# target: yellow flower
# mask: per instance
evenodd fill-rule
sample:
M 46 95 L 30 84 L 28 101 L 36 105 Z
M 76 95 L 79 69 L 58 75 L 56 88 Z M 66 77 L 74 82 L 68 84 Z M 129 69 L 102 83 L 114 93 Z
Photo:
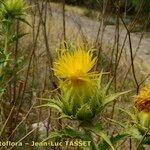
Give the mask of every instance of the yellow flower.
M 139 94 L 136 96 L 135 107 L 136 107 L 138 112 L 138 116 L 140 123 L 143 127 L 149 127 L 150 123 L 150 86 L 148 87 L 143 88 L 143 90 L 141 90 Z
M 150 112 L 150 86 L 148 87 L 142 88 L 144 89 L 140 91 L 140 92 L 136 97 L 135 105 L 139 112 L 140 111 Z
M 72 88 L 73 90 L 73 92 L 90 92 L 91 94 L 91 91 L 95 90 L 96 84 L 97 84 L 98 74 L 92 71 L 92 69 L 96 62 L 96 58 L 93 58 L 93 54 L 92 51 L 86 51 L 79 49 L 80 50 L 76 50 L 69 52 L 67 52 L 61 55 L 55 63 L 54 61 L 54 72 L 57 77 L 62 81 L 63 81 L 63 86 L 64 84 L 65 88 Z

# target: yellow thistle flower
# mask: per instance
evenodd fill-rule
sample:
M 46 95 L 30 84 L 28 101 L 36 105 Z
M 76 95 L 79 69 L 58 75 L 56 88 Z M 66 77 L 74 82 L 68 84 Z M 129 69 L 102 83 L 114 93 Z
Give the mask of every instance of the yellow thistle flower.
M 97 81 L 98 74 L 95 74 L 97 73 L 91 71 L 96 62 L 96 58 L 93 58 L 93 55 L 91 51 L 86 51 L 79 49 L 80 50 L 76 50 L 62 54 L 54 64 L 54 72 L 57 77 L 62 80 L 63 80 L 63 84 L 65 87 L 66 88 L 72 88 L 73 90 L 73 92 L 78 92 L 83 90 L 89 92 L 90 92 L 95 89 L 95 88 Z
M 135 107 L 137 108 L 138 114 L 139 119 L 142 126 L 147 127 L 149 127 L 150 123 L 150 86 L 148 87 L 142 88 L 144 89 L 140 91 L 140 93 L 136 96 Z
M 150 87 L 144 87 L 146 88 L 142 88 L 144 89 L 140 91 L 140 92 L 136 97 L 135 105 L 139 112 L 140 111 L 150 112 Z

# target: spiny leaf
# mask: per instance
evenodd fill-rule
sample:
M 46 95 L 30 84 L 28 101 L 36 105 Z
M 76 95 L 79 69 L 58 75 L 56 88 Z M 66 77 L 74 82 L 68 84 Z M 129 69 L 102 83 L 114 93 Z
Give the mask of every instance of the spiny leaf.
M 36 108 L 43 107 L 48 107 L 57 109 L 59 112 L 62 112 L 62 108 L 61 103 L 56 100 L 52 99 L 50 100 L 49 101 L 49 102 L 45 104 L 38 106 L 36 106 Z
M 109 88 L 112 82 L 112 78 L 108 83 L 102 90 L 102 94 L 103 96 L 107 95 Z
M 48 104 L 44 104 L 36 107 L 36 108 L 41 107 L 48 107 L 57 109 L 59 112 L 62 112 L 62 109 L 57 105 L 53 103 L 46 103 Z
M 62 106 L 63 112 L 67 115 L 72 115 L 72 108 L 70 102 L 74 97 L 72 95 L 72 89 L 68 90 L 69 91 L 65 90 L 64 93 L 62 93 L 62 96 L 61 101 L 63 105 Z
M 91 98 L 89 104 L 93 113 L 93 114 L 97 115 L 96 114 L 100 113 L 103 109 L 102 108 L 102 104 L 100 100 L 99 102 L 99 99 L 96 95 L 95 97 Z
M 74 117 L 69 115 L 63 114 L 57 119 L 67 118 L 68 119 L 74 119 L 76 118 L 72 118 Z
M 89 126 L 85 126 L 85 129 L 89 130 L 93 132 L 99 136 L 108 143 L 112 150 L 115 150 L 111 142 L 109 137 L 108 137 L 106 133 L 105 134 L 101 128 L 102 127 L 98 125 L 94 126 L 90 125 Z
M 49 136 L 43 141 L 46 141 L 52 139 L 59 139 L 68 138 L 79 139 L 86 140 L 90 140 L 88 136 L 87 136 L 85 132 L 81 131 L 78 131 L 72 128 L 66 128 L 60 131 L 57 131 L 51 132 Z
M 76 117 L 80 120 L 89 120 L 92 116 L 93 118 L 93 114 L 91 109 L 89 105 L 87 103 L 83 105 L 77 112 Z
M 129 115 L 134 122 L 136 122 L 137 118 L 135 115 L 124 109 L 120 108 L 117 108 L 120 110 L 125 113 Z
M 113 101 L 120 96 L 129 92 L 130 91 L 126 91 L 124 92 L 112 94 L 108 96 L 103 99 L 102 100 L 103 106 L 104 106 L 109 103 Z
M 63 112 L 67 115 L 72 115 L 72 111 L 71 107 L 67 101 L 63 100 L 62 101 L 63 105 L 62 106 Z
M 110 139 L 110 140 L 113 145 L 117 143 L 119 141 L 125 138 L 127 135 L 123 133 L 115 135 L 113 135 Z M 98 146 L 100 149 L 104 150 L 109 149 L 109 144 L 105 141 L 103 141 L 99 143 Z
M 105 140 L 109 145 L 112 149 L 113 150 L 115 150 L 108 136 L 106 135 L 108 134 L 103 133 L 105 132 L 99 131 L 97 134 Z
M 103 75 L 102 70 L 99 75 L 98 82 L 98 84 L 97 84 L 99 91 L 101 88 L 101 87 L 102 75 Z

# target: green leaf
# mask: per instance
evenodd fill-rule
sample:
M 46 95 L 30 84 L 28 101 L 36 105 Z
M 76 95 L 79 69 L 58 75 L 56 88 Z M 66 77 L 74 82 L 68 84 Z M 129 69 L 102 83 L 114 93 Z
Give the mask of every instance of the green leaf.
M 109 137 L 107 135 L 102 129 L 101 126 L 101 124 L 96 124 L 95 126 L 91 125 L 83 127 L 87 130 L 89 130 L 93 132 L 99 136 L 105 141 L 107 142 L 105 143 L 109 143 L 108 144 L 111 148 L 112 150 L 116 150 L 115 149 L 112 144 Z
M 75 119 L 74 117 L 69 115 L 63 114 L 57 119 L 64 119 L 62 118 L 72 119 L 70 120 Z
M 127 135 L 123 133 L 115 135 L 113 135 L 110 139 L 111 143 L 114 145 L 119 141 L 125 138 L 126 136 L 127 138 Z M 109 149 L 109 144 L 105 141 L 104 140 L 98 144 L 99 149 L 105 150 Z
M 2 48 L 0 48 L 0 65 L 6 62 L 7 56 L 4 52 L 4 49 Z
M 112 150 L 115 150 L 108 136 L 106 135 L 108 134 L 103 133 L 105 132 L 99 131 L 97 134 L 101 137 L 108 143 Z
M 36 106 L 36 108 L 43 107 L 48 107 L 57 109 L 59 112 L 62 112 L 62 109 L 61 102 L 54 99 L 50 99 L 52 100 L 49 100 L 49 102 L 45 104 L 38 106 Z
M 10 39 L 10 43 L 12 43 L 23 37 L 28 34 L 30 33 L 21 33 L 23 34 L 13 35 L 14 36 Z
M 138 129 L 134 127 L 128 127 L 124 130 L 124 134 L 126 134 L 136 139 L 141 140 L 142 138 L 143 137 Z
M 150 145 L 150 135 L 149 135 L 144 139 L 143 144 L 145 144 Z
M 71 114 L 72 116 L 72 111 L 71 107 L 68 102 L 62 100 L 63 105 L 62 106 L 63 111 L 65 114 L 70 116 Z
M 101 89 L 101 85 L 102 77 L 103 74 L 102 71 L 101 71 L 99 76 L 97 85 L 99 90 Z
M 3 94 L 4 92 L 4 89 L 0 88 L 0 99 Z
M 122 133 L 115 135 L 110 138 L 111 142 L 114 144 L 126 137 L 127 135 L 123 133 Z
M 130 91 L 124 91 L 126 92 L 117 93 L 106 96 L 103 100 L 102 98 L 103 107 L 104 106 L 113 101 L 120 96 L 129 92 Z
M 70 102 L 74 97 L 72 95 L 72 89 L 68 90 L 65 90 L 62 94 L 62 98 L 61 99 L 63 106 L 62 105 L 63 111 L 64 113 L 68 115 L 72 115 L 72 107 L 70 103 Z
M 29 22 L 24 19 L 25 18 L 17 17 L 19 18 L 15 18 L 22 22 L 30 26 L 31 27 L 32 27 Z
M 92 111 L 90 107 L 87 103 L 83 105 L 77 112 L 76 117 L 80 120 L 88 120 L 92 118 L 93 116 L 93 115 Z
M 94 96 L 90 99 L 89 104 L 91 109 L 93 113 L 93 115 L 95 115 L 101 113 L 101 112 L 103 109 L 101 101 L 99 101 L 99 98 L 96 94 L 95 98 Z
M 123 128 L 125 128 L 125 125 L 113 119 L 108 118 L 108 120 L 112 121 L 111 122 L 116 124 L 122 127 Z
M 137 120 L 137 117 L 133 114 L 126 110 L 121 108 L 117 108 L 120 110 L 125 113 L 129 115 L 133 121 L 134 122 L 138 121 Z
M 76 139 L 89 140 L 90 141 L 89 137 L 87 136 L 85 132 L 81 131 L 78 131 L 72 128 L 66 128 L 60 131 L 57 131 L 51 132 L 49 136 L 45 139 L 43 140 L 46 141 L 52 139 L 56 139 L 71 138 Z
M 109 88 L 112 82 L 112 78 L 104 88 L 103 86 L 102 93 L 103 96 L 107 95 Z

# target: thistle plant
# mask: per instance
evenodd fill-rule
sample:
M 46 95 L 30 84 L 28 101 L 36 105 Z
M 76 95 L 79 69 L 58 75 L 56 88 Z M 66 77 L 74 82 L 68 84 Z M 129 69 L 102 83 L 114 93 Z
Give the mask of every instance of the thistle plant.
M 0 96 L 1 114 L 3 114 L 2 118 L 4 118 L 4 122 L 0 122 L 3 124 L 9 115 L 9 113 L 12 108 L 12 104 L 16 103 L 17 99 L 14 95 L 13 101 L 9 98 L 6 97 L 12 97 L 11 93 L 12 95 L 12 93 L 7 91 L 8 90 L 7 86 L 9 85 L 9 87 L 15 91 L 17 86 L 16 87 L 19 78 L 17 76 L 18 67 L 19 67 L 20 56 L 18 44 L 19 39 L 25 35 L 25 34 L 20 33 L 19 25 L 22 21 L 22 23 L 27 23 L 25 19 L 26 11 L 25 13 L 26 8 L 25 4 L 23 0 L 3 0 L 5 1 L 0 1 L 0 36 L 1 40 L 0 47 Z M 10 135 L 13 129 L 16 125 L 15 123 L 10 120 L 12 119 L 8 120 L 7 128 L 9 131 Z M 11 114 L 11 118 L 15 119 L 14 118 L 15 114 Z M 16 91 L 13 94 L 16 95 Z M 6 102 L 8 104 L 8 108 L 6 104 Z M 1 133 L 3 133 L 3 130 L 1 130 Z M 13 79 L 13 84 L 9 82 L 12 82 Z M 6 136 L 5 134 L 4 137 Z
M 4 84 L 3 83 L 4 71 L 3 70 L 5 66 L 6 68 L 7 64 L 7 63 L 9 59 L 9 55 L 6 54 L 3 49 L 0 49 L 0 85 Z M 2 94 L 3 94 L 4 90 L 1 86 L 0 89 L 0 98 Z
M 134 113 L 132 113 L 126 110 L 118 108 L 123 112 L 124 112 L 129 115 L 131 119 L 131 123 L 130 124 L 120 123 L 114 122 L 116 123 L 122 127 L 123 127 L 123 132 L 122 130 L 121 135 L 124 135 L 124 137 L 129 137 L 136 140 L 134 141 L 137 141 L 137 149 L 145 149 L 144 146 L 145 145 L 149 145 L 150 141 L 149 128 L 150 130 L 150 87 L 148 86 L 146 87 L 144 87 L 134 98 Z
M 4 75 L 4 69 L 8 67 L 7 65 L 11 64 L 10 62 L 12 54 L 11 53 L 10 46 L 14 44 L 17 40 L 23 36 L 24 34 L 17 33 L 17 36 L 15 30 L 16 30 L 15 27 L 17 23 L 17 21 L 28 23 L 25 20 L 25 12 L 26 8 L 25 4 L 23 0 L 6 0 L 4 1 L 0 1 L 0 34 L 2 42 L 1 41 L 0 50 L 0 60 L 1 58 L 0 65 L 0 76 Z
M 117 93 L 110 94 L 109 90 L 111 81 L 103 87 L 101 83 L 102 77 L 104 73 L 102 72 L 99 73 L 94 71 L 93 68 L 96 63 L 97 59 L 93 54 L 93 49 L 87 50 L 88 51 L 78 47 L 71 50 L 64 50 L 65 52 L 59 55 L 59 56 L 54 63 L 54 67 L 53 68 L 55 76 L 58 78 L 60 93 L 61 91 L 59 98 L 47 100 L 49 102 L 39 107 L 45 107 L 43 106 L 54 108 L 58 110 L 62 114 L 61 118 L 67 118 L 78 121 L 80 130 L 78 131 L 72 128 L 66 128 L 61 131 L 57 131 L 53 133 L 51 133 L 47 140 L 56 137 L 54 138 L 62 137 L 60 138 L 66 137 L 77 138 L 85 140 L 88 139 L 92 141 L 92 149 L 99 149 L 98 146 L 101 143 L 96 144 L 92 136 L 92 132 L 101 137 L 105 142 L 113 149 L 114 149 L 108 135 L 107 137 L 106 131 L 102 129 L 102 124 L 101 120 L 93 121 L 96 116 L 101 114 L 106 106 L 121 95 L 127 92 Z
M 2 42 L 1 41 L 0 48 L 0 78 L 1 88 L 3 84 L 10 76 L 8 78 L 8 74 L 9 74 L 7 71 L 11 72 L 11 66 L 13 59 L 12 53 L 13 53 L 10 48 L 15 42 L 25 34 L 16 33 L 16 27 L 17 21 L 28 23 L 25 20 L 25 12 L 26 8 L 25 4 L 23 0 L 6 0 L 4 1 L 0 1 L 0 34 Z M 2 92 L 4 90 L 3 88 Z
M 64 54 L 54 63 L 54 70 L 55 74 L 59 79 L 61 92 L 63 101 L 61 106 L 66 115 L 72 115 L 72 117 L 80 119 L 89 119 L 95 115 L 93 108 L 96 110 L 95 108 L 96 104 L 98 106 L 100 102 L 97 101 L 95 96 L 95 101 L 93 101 L 93 96 L 98 90 L 98 82 L 100 75 L 94 72 L 90 71 L 96 61 L 96 57 L 92 59 L 92 54 L 90 51 L 86 52 L 82 50 L 79 50 Z M 89 105 L 92 103 L 93 107 Z
M 150 87 L 144 87 L 140 92 L 135 98 L 136 99 L 135 101 L 135 105 L 137 112 L 138 119 L 140 123 L 142 126 L 142 127 L 149 128 L 150 124 Z

